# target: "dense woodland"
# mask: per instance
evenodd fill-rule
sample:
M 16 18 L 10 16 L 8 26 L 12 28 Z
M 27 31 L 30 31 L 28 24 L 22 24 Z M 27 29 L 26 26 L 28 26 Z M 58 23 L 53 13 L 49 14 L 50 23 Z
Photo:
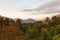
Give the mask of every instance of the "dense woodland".
M 54 16 L 50 19 L 49 17 L 46 17 L 46 20 L 42 21 L 37 21 L 33 23 L 22 23 L 20 19 L 15 20 L 5 17 L 1 17 L 0 15 L 0 40 L 60 40 L 60 17 L 56 16 Z

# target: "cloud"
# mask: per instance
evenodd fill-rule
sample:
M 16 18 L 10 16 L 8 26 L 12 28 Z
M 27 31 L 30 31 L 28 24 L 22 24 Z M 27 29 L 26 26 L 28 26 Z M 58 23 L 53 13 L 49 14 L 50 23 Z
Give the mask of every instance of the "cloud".
M 44 14 L 51 14 L 60 12 L 60 0 L 54 0 L 52 1 L 47 3 L 36 8 L 32 9 L 24 9 L 21 11 L 26 12 L 32 12 L 33 15 L 37 14 L 35 15 Z M 35 12 L 36 12 L 36 13 L 35 14 Z
M 37 11 L 39 9 L 24 9 L 20 11 L 28 11 L 26 12 L 33 11 Z

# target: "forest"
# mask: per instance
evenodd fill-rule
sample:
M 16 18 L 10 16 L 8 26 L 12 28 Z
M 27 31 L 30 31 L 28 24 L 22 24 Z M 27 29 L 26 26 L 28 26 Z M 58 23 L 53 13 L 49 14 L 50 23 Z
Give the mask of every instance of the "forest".
M 60 40 L 60 16 L 53 16 L 52 18 L 46 17 L 44 21 L 37 21 L 33 23 L 22 23 L 20 19 L 19 18 L 17 19 L 16 20 L 5 17 L 0 16 L 0 40 Z

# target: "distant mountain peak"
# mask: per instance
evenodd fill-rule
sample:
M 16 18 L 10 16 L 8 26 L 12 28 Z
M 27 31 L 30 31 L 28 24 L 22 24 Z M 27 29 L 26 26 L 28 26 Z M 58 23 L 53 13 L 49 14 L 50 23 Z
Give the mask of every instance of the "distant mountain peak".
M 30 19 L 22 20 L 23 23 L 32 23 L 37 21 L 37 20 L 29 18 Z

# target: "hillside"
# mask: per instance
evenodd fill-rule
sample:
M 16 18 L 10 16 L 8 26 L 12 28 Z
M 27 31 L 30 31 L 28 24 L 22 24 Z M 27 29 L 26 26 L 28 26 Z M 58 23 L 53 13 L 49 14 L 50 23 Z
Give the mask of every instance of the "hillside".
M 15 19 L 12 19 L 7 17 L 0 16 L 0 40 L 60 40 L 60 14 L 57 15 L 52 17 L 51 19 L 49 17 L 46 18 L 46 20 L 42 21 L 40 20 L 40 21 L 36 21 L 32 19 L 25 20 L 25 22 L 23 23 L 21 22 L 21 19 L 18 18 L 18 19 L 15 20 Z M 25 23 L 27 21 L 28 23 Z M 31 20 L 33 21 L 31 22 Z M 58 17 L 57 17 L 58 16 Z M 35 22 L 34 21 L 35 21 Z M 33 22 L 33 23 L 32 23 Z

